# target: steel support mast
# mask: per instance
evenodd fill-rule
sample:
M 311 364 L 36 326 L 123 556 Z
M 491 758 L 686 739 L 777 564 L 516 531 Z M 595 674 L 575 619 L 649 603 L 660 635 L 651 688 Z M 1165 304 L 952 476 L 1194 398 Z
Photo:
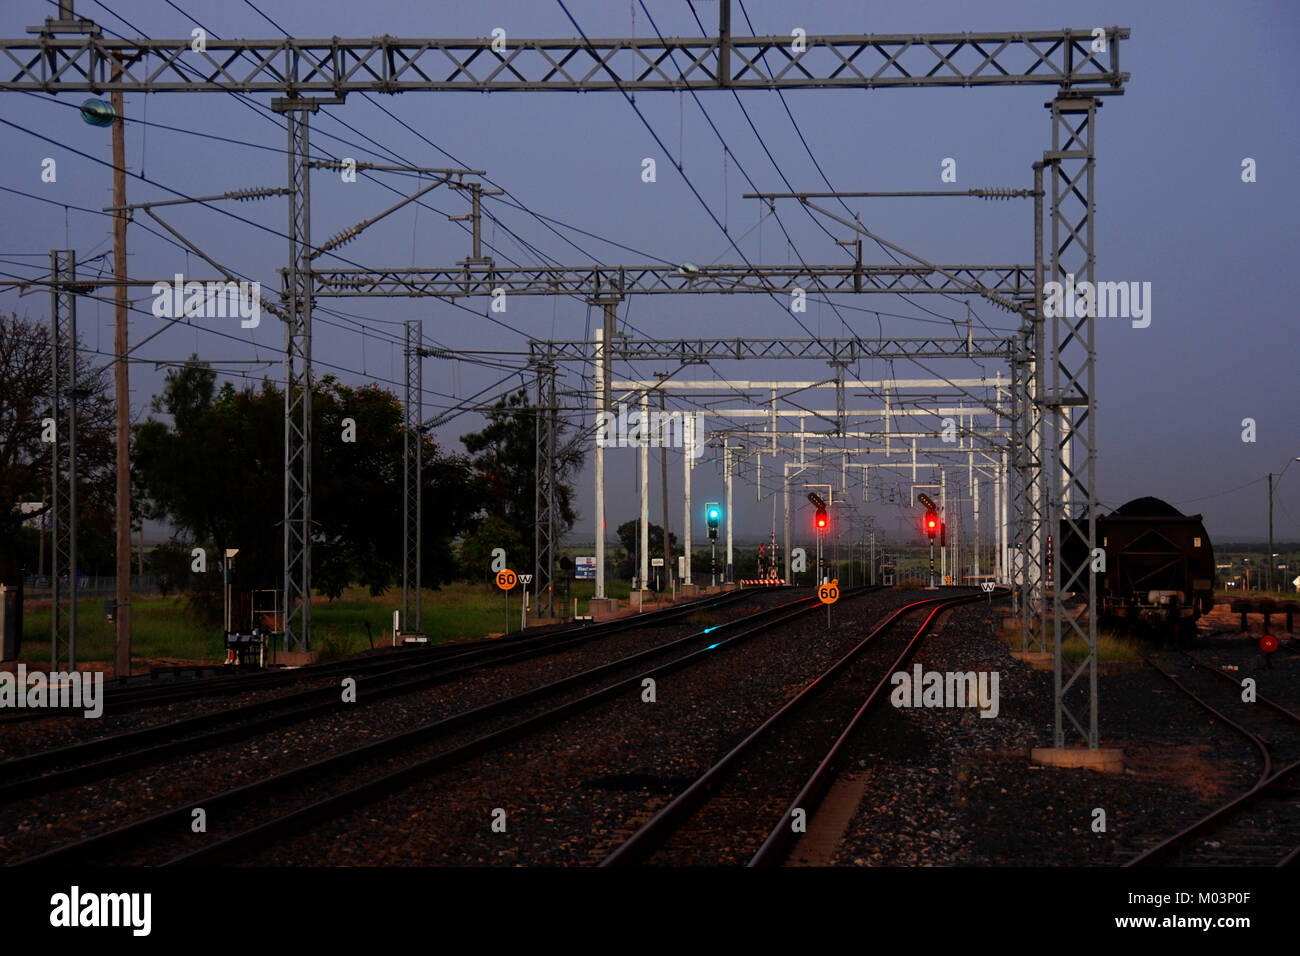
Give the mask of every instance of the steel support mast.
M 75 275 L 76 255 L 74 250 L 53 250 L 50 254 L 51 287 L 51 381 L 50 404 L 55 439 L 51 446 L 51 673 L 60 670 L 60 661 L 66 659 L 70 671 L 76 669 L 78 560 L 77 555 L 77 411 L 78 389 Z
M 403 603 L 402 625 L 405 633 L 422 634 L 422 471 L 423 449 L 422 378 L 422 325 L 420 320 L 409 320 L 405 322 L 404 364 L 405 368 L 403 498 L 403 569 L 402 573 Z

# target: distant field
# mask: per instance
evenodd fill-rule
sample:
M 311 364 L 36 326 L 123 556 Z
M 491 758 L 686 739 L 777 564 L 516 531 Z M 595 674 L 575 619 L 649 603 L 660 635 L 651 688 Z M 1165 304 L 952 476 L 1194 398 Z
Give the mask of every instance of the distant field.
M 132 650 L 133 658 L 169 658 L 218 661 L 224 656 L 219 627 L 204 625 L 189 612 L 184 598 L 173 595 L 168 597 L 137 597 L 133 603 Z M 368 649 L 367 623 L 376 646 L 391 640 L 392 613 L 401 606 L 400 589 L 373 599 L 365 588 L 350 588 L 339 598 L 332 601 L 317 595 L 312 604 L 313 645 L 329 657 Z M 422 620 L 424 631 L 437 642 L 503 632 L 507 624 L 505 596 L 495 587 L 459 582 L 437 590 L 423 591 Z M 78 603 L 78 660 L 107 661 L 113 659 L 114 625 L 104 621 L 102 597 L 82 598 Z M 29 601 L 25 609 L 21 655 L 28 660 L 49 660 L 50 603 Z M 571 581 L 569 598 L 578 597 L 580 613 L 585 613 L 594 589 L 594 581 Z M 518 630 L 520 623 L 520 590 L 510 594 L 508 630 Z M 630 589 L 626 581 L 609 580 L 606 588 L 611 597 L 626 598 Z

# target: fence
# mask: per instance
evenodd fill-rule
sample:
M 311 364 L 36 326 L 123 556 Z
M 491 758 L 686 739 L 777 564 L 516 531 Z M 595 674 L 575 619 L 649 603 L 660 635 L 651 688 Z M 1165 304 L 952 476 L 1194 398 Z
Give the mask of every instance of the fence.
M 117 576 L 98 576 L 80 575 L 77 580 L 77 593 L 82 596 L 112 595 L 116 593 Z M 32 575 L 23 577 L 23 584 L 27 598 L 51 597 L 51 584 L 49 576 L 38 576 Z M 156 575 L 131 575 L 131 585 L 133 593 L 153 594 L 158 592 Z M 63 588 L 67 587 L 68 578 L 65 574 L 61 579 Z

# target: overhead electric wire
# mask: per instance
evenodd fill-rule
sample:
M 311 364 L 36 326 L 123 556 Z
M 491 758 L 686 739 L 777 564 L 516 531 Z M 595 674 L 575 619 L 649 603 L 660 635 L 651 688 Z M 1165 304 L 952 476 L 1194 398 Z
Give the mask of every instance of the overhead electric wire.
M 838 192 L 830 181 L 803 134 L 802 128 L 794 117 L 784 96 L 784 91 L 778 88 L 776 92 L 786 114 L 800 141 L 826 187 L 833 192 Z M 739 6 L 751 34 L 755 35 L 755 30 L 743 0 L 739 0 Z M 872 237 L 878 247 L 898 265 L 902 264 L 892 250 Z M 841 196 L 836 196 L 839 203 L 850 216 L 856 216 Z M 917 303 L 916 308 L 942 319 L 947 318 Z M 973 312 L 984 327 L 992 335 L 992 331 L 983 320 L 972 308 Z M 691 10 L 702 32 L 703 28 L 691 2 Z M 759 57 L 766 67 L 766 50 Z M 791 192 L 795 191 L 787 182 L 787 189 Z M 954 301 L 958 301 L 949 294 L 944 294 Z M 955 323 L 956 320 L 946 319 Z
M 497 319 L 491 315 L 486 313 L 481 313 L 477 311 L 452 300 L 448 303 L 453 306 L 469 313 L 489 320 L 515 333 L 526 337 L 526 333 L 504 321 Z M 260 112 L 260 105 L 248 100 L 244 95 L 234 91 L 225 91 L 235 97 L 238 101 L 243 102 L 250 106 L 256 112 L 279 129 L 283 131 L 286 127 L 277 120 L 274 115 L 266 114 Z M 151 39 L 148 35 L 139 30 L 136 26 L 107 7 L 99 0 L 91 0 L 132 29 L 136 31 L 138 35 L 145 39 Z M 184 11 L 171 0 L 166 0 L 170 6 L 182 15 L 186 17 L 215 38 L 219 38 L 217 34 L 210 30 L 202 23 Z M 331 251 L 324 253 L 345 263 L 356 268 L 368 271 L 365 266 L 338 254 L 339 253 Z M 368 179 L 389 190 L 405 197 L 401 191 L 380 180 L 368 175 L 363 171 L 363 175 Z M 447 213 L 429 205 L 420 200 L 414 200 L 415 204 L 423 206 L 443 216 L 447 216 Z M 288 236 L 268 227 L 258 225 L 258 227 L 287 240 Z M 337 162 L 339 158 L 322 149 L 318 145 L 317 149 L 332 160 Z M 346 145 L 353 146 L 357 145 L 340 139 L 327 133 L 323 134 L 333 139 L 338 139 Z M 513 265 L 518 266 L 519 264 L 509 257 L 502 255 L 501 257 Z M 469 227 L 462 222 L 457 222 L 457 225 L 464 231 L 468 231 Z M 139 174 L 130 174 L 142 179 L 147 182 L 152 182 Z M 383 158 L 391 158 L 397 154 L 392 154 L 385 156 L 382 154 L 374 154 L 383 156 Z M 412 166 L 415 165 L 406 160 L 402 160 L 398 157 L 400 161 Z M 109 30 L 114 35 L 124 39 L 120 34 L 116 34 L 115 31 Z M 349 126 L 344 121 L 338 120 L 343 126 Z M 176 192 L 164 186 L 159 187 L 169 191 Z M 57 0 L 46 0 L 48 2 L 57 4 Z M 110 166 L 102 160 L 94 160 Z M 224 210 L 219 210 L 224 212 L 228 215 L 234 215 Z M 308 247 L 318 250 L 318 247 L 312 246 Z M 362 147 L 363 151 L 370 152 L 370 150 L 366 150 Z M 179 195 L 184 196 L 184 194 L 176 193 Z M 93 156 L 88 158 L 96 159 Z M 194 72 L 191 68 L 189 72 Z M 243 218 L 237 216 L 233 218 Z M 494 248 L 492 251 L 497 252 Z
M 679 168 L 678 171 L 688 188 L 746 265 L 753 269 L 753 265 L 740 249 L 684 170 Z M 617 88 L 632 108 L 665 156 L 672 157 L 658 134 L 637 105 L 634 98 L 629 95 L 615 73 L 606 66 L 607 72 Z M 556 1 L 588 47 L 595 56 L 591 41 L 566 6 L 564 0 Z M 811 337 L 814 333 L 790 312 L 796 323 Z M 769 288 L 768 292 L 775 302 L 775 292 Z
M 92 209 L 88 207 L 73 206 L 73 204 L 64 203 L 16 190 L 8 189 L 8 187 L 0 187 L 7 191 L 63 206 L 65 209 L 72 208 L 76 208 L 81 211 L 102 215 L 112 216 L 112 214 L 101 210 Z M 192 198 L 180 192 L 148 178 L 141 174 L 124 171 L 125 172 L 166 191 L 187 199 L 192 199 Z M 496 319 L 489 315 L 482 316 L 477 312 L 453 302 L 452 304 L 467 310 L 476 316 L 485 317 L 498 324 L 517 334 L 524 335 L 522 331 L 506 323 Z M 167 241 L 178 248 L 187 251 L 183 245 L 177 242 L 173 238 L 165 236 L 146 224 L 137 222 L 136 224 L 152 234 Z M 355 370 L 332 364 L 316 358 L 314 364 L 352 374 L 358 374 L 363 378 L 367 377 L 364 371 L 359 373 Z M 4 123 L 29 134 L 53 143 L 54 141 L 40 134 L 19 125 L 10 123 L 2 118 L 0 118 L 0 123 Z M 271 232 L 282 238 L 288 239 L 288 236 L 275 230 L 265 227 L 239 216 L 235 216 L 227 212 L 227 214 L 239 220 L 266 230 Z M 70 147 L 65 147 L 71 151 L 102 165 L 106 165 L 112 168 L 112 164 L 91 155 Z M 162 327 L 144 341 L 138 343 L 130 350 L 129 354 L 154 337 L 158 333 L 178 324 L 178 320 L 174 319 L 171 323 Z M 394 338 L 375 335 L 376 340 L 392 344 L 400 344 L 405 345 L 404 341 Z M 421 390 L 433 395 L 437 395 L 455 400 L 456 397 L 439 391 L 435 389 L 426 388 Z M 217 334 L 225 334 L 209 328 L 205 326 L 196 326 L 188 321 L 180 321 L 179 323 L 194 328 L 216 333 Z M 251 345 L 255 348 L 269 348 L 272 346 L 265 346 L 250 339 L 237 339 L 237 341 L 243 341 Z M 322 318 L 318 318 L 318 321 L 326 325 L 343 329 L 343 327 Z M 358 263 L 352 262 L 344 257 L 335 255 L 335 257 L 359 268 L 365 268 Z M 131 311 L 135 311 L 145 315 L 152 315 L 152 313 L 145 311 L 133 306 L 127 306 Z M 388 384 L 399 386 L 405 384 L 388 379 L 382 379 L 376 378 L 377 381 L 381 380 Z M 327 313 L 328 315 L 331 310 L 322 306 L 317 306 L 315 311 Z M 249 281 L 254 281 L 234 270 L 229 270 L 231 274 L 239 276 Z M 360 332 L 364 335 L 370 335 L 370 332 L 363 325 Z M 206 202 L 199 204 L 209 206 L 209 208 L 218 208 L 212 206 Z M 11 276 L 14 278 L 21 279 L 26 278 L 21 276 Z M 88 296 L 91 298 L 101 298 L 94 296 Z M 114 361 L 118 360 L 115 354 Z M 349 332 L 354 330 L 347 329 Z
M 399 125 L 460 167 L 466 169 L 466 164 L 393 113 L 367 93 L 362 93 L 362 97 Z M 489 213 L 483 213 L 480 205 L 480 212 L 499 225 L 502 229 L 524 248 L 532 252 L 541 262 L 559 266 L 559 261 L 542 252 Z M 584 256 L 600 265 L 605 265 L 602 261 L 560 233 L 545 220 L 516 199 L 520 208 L 535 218 L 554 234 L 570 245 Z M 244 0 L 245 4 L 285 36 L 291 36 L 285 29 L 250 0 Z M 503 194 L 515 198 L 509 191 L 485 174 L 481 179 L 490 185 L 502 190 Z M 372 139 L 332 114 L 327 114 L 357 134 L 379 145 Z M 637 329 L 638 334 L 645 335 L 641 330 Z M 413 165 L 409 161 L 403 160 L 408 165 Z M 661 262 L 668 262 L 655 256 Z M 581 296 L 572 295 L 575 299 Z M 398 155 L 394 150 L 393 155 Z

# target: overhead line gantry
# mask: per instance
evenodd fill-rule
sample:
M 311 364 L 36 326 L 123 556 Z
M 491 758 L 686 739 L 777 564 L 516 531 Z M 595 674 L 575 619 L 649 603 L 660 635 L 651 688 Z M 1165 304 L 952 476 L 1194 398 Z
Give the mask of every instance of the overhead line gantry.
M 718 36 L 685 38 L 525 39 L 352 38 L 216 40 L 194 50 L 191 39 L 112 39 L 90 20 L 75 18 L 70 0 L 63 0 L 57 17 L 29 29 L 30 37 L 0 40 L 0 89 L 43 93 L 170 92 L 274 93 L 271 108 L 286 115 L 290 250 L 284 292 L 286 319 L 285 580 L 287 641 L 310 644 L 310 460 L 311 312 L 314 289 L 309 194 L 308 115 L 323 106 L 341 104 L 349 93 L 540 91 L 671 91 L 1053 86 L 1051 147 L 1035 165 L 1035 259 L 1032 279 L 1012 284 L 1033 300 L 1022 307 L 1024 348 L 1012 364 L 1021 440 L 1016 463 L 1023 577 L 1020 593 L 1042 617 L 1044 641 L 1048 615 L 1040 548 L 1027 544 L 1063 519 L 1093 548 L 1095 541 L 1095 364 L 1093 316 L 1054 317 L 1049 343 L 1041 301 L 1045 269 L 1059 282 L 1071 273 L 1079 283 L 1094 281 L 1094 141 L 1097 110 L 1105 96 L 1121 94 L 1129 75 L 1120 69 L 1120 49 L 1130 30 L 1118 26 L 1046 31 L 806 36 L 797 47 L 788 36 L 737 36 L 730 30 L 730 0 L 719 0 Z M 1066 727 L 1072 725 L 1093 749 L 1097 746 L 1095 580 L 1090 561 L 1062 573 L 1056 548 L 1050 613 L 1056 653 L 1056 746 L 1063 746 Z M 485 281 L 457 290 L 450 276 L 442 287 L 436 279 L 417 294 L 445 297 L 492 293 Z M 1063 675 L 1062 643 L 1071 631 L 1083 638 L 1089 650 L 1081 663 Z M 1051 251 L 1045 262 L 1042 223 L 1043 173 L 1051 171 Z M 1089 704 L 1081 720 L 1065 702 L 1071 687 L 1087 684 Z M 892 272 L 898 284 L 922 277 L 913 291 L 939 291 L 932 273 Z M 1086 612 L 1077 617 L 1062 596 L 1071 588 L 1087 589 Z M 591 295 L 606 311 L 605 332 L 619 292 L 606 290 Z M 739 291 L 744 275 L 723 276 L 734 288 L 695 291 Z M 657 281 L 673 285 L 677 279 L 650 271 Z

